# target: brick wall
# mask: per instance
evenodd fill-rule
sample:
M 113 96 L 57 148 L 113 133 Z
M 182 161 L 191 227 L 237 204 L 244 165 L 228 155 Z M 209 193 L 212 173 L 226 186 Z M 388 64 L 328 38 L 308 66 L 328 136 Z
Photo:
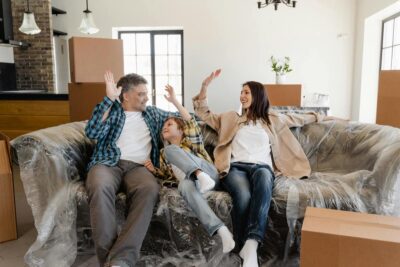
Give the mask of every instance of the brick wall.
M 33 35 L 27 35 L 22 33 L 18 30 L 22 23 L 23 18 L 23 14 L 26 9 L 26 0 L 11 0 L 12 4 L 12 8 L 14 35 L 14 39 L 28 42 L 31 46 L 26 49 L 22 48 L 14 48 L 14 56 L 17 73 L 17 88 L 24 90 L 35 89 L 45 89 L 50 91 L 54 91 L 54 76 L 52 50 L 53 43 L 51 5 L 50 0 L 29 0 L 30 11 L 34 13 L 36 22 L 41 31 L 39 34 Z

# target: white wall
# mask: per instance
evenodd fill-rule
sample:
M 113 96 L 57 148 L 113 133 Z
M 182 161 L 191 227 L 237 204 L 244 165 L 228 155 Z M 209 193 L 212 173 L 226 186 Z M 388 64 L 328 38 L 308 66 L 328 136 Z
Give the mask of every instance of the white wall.
M 3 63 L 14 63 L 13 47 L 1 47 L 0 45 L 0 62 Z
M 356 0 L 316 0 L 298 1 L 298 6 L 294 9 L 281 5 L 278 11 L 274 11 L 272 6 L 262 9 L 257 9 L 257 0 L 237 0 L 121 0 L 112 2 L 108 0 L 89 1 L 89 9 L 93 11 L 96 23 L 101 31 L 93 37 L 112 37 L 112 27 L 122 27 L 126 26 L 139 27 L 178 26 L 184 28 L 185 104 L 191 108 L 191 97 L 196 94 L 204 76 L 210 73 L 213 69 L 223 68 L 222 77 L 212 85 L 209 92 L 211 107 L 217 112 L 238 108 L 238 98 L 242 83 L 248 80 L 255 80 L 265 83 L 274 83 L 274 74 L 270 71 L 268 59 L 272 55 L 279 57 L 287 56 L 291 58 L 294 70 L 288 77 L 288 83 L 303 83 L 303 94 L 314 92 L 330 94 L 331 114 L 350 118 L 351 108 L 352 74 L 353 70 Z M 53 0 L 53 6 L 66 10 L 67 14 L 53 18 L 54 28 L 68 32 L 70 36 L 83 36 L 77 29 L 81 20 L 82 12 L 85 8 L 84 1 Z
M 379 66 L 381 33 L 382 20 L 400 11 L 396 6 L 400 3 L 398 0 L 358 0 L 357 9 L 356 34 L 354 69 L 354 74 L 352 102 L 352 119 L 375 124 L 376 118 Z

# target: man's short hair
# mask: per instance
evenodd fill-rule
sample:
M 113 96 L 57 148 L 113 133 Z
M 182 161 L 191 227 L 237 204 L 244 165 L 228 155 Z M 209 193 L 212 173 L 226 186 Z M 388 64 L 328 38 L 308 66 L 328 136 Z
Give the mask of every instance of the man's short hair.
M 120 87 L 122 87 L 121 93 L 119 97 L 120 101 L 123 102 L 123 93 L 125 93 L 131 89 L 135 86 L 142 84 L 147 84 L 147 80 L 143 77 L 140 75 L 133 73 L 129 74 L 128 74 L 120 78 L 120 79 L 117 83 L 117 88 Z

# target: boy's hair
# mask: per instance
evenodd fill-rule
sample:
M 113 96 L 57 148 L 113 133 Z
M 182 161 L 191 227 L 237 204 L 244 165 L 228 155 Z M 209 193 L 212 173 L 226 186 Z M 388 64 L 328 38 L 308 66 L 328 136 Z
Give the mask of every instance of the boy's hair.
M 181 118 L 173 116 L 169 116 L 171 117 L 168 117 L 166 121 L 165 120 L 164 125 L 168 120 L 172 120 L 176 122 L 177 125 L 179 130 L 183 131 L 185 124 L 184 120 Z
M 119 98 L 122 104 L 123 101 L 123 94 L 130 90 L 135 86 L 142 84 L 147 84 L 147 80 L 143 77 L 137 74 L 133 73 L 130 74 L 128 74 L 120 78 L 116 85 L 118 89 L 118 87 L 122 87 L 121 93 L 119 97 Z
M 177 128 L 182 131 L 182 138 L 186 137 L 185 136 L 185 134 L 183 132 L 185 124 L 184 120 L 181 118 L 173 116 L 171 116 L 167 118 L 164 122 L 164 124 L 168 122 L 166 121 L 172 120 L 177 124 Z M 165 141 L 161 132 L 161 139 L 164 144 L 165 144 L 166 140 Z

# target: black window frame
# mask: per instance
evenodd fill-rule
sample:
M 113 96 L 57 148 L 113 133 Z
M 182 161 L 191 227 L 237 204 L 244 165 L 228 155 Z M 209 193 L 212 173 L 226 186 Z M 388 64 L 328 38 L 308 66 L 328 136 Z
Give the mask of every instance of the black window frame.
M 400 44 L 394 44 L 395 30 L 395 25 L 393 25 L 392 40 L 392 42 L 391 46 L 385 47 L 383 46 L 384 36 L 384 27 L 385 23 L 391 20 L 393 20 L 393 24 L 394 24 L 394 22 L 398 17 L 400 20 L 400 12 L 399 12 L 383 20 L 382 23 L 381 31 L 382 31 L 381 37 L 380 60 L 379 70 L 382 71 L 382 64 L 383 56 L 383 52 L 385 48 L 392 48 L 391 57 L 391 65 L 389 70 L 394 70 L 393 67 L 393 55 L 394 47 L 400 46 Z
M 157 106 L 156 98 L 155 85 L 155 75 L 156 77 L 155 70 L 155 57 L 154 36 L 157 35 L 178 34 L 181 35 L 181 63 L 182 89 L 182 105 L 184 106 L 184 99 L 185 94 L 184 85 L 184 44 L 183 40 L 184 36 L 184 30 L 118 30 L 118 39 L 121 39 L 121 34 L 129 34 L 146 33 L 150 34 L 150 38 L 151 50 L 150 49 L 151 57 L 151 69 L 152 73 L 151 77 L 152 81 L 151 81 L 154 88 L 151 88 L 152 100 L 153 105 Z

